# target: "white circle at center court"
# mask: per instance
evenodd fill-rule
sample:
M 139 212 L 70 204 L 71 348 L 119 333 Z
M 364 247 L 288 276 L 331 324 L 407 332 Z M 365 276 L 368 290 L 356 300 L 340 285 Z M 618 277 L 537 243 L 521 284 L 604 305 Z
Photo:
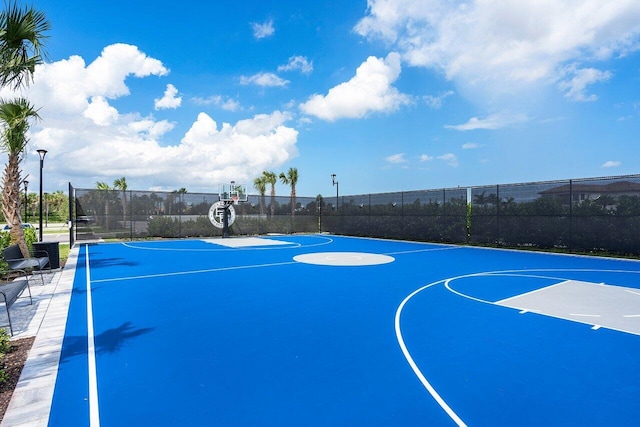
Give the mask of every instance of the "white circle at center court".
M 357 252 L 323 252 L 319 253 L 305 254 L 295 256 L 293 259 L 298 262 L 310 264 L 334 266 L 365 266 L 385 264 L 395 261 L 395 258 L 387 255 L 367 253 Z

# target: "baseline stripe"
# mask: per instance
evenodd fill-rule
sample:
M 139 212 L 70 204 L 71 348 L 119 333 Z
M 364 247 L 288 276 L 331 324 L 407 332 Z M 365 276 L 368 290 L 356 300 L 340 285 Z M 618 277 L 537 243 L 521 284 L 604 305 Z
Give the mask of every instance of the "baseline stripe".
M 92 303 L 91 285 L 89 255 L 89 246 L 85 244 L 86 264 L 87 310 L 87 334 L 88 356 L 88 371 L 89 393 L 89 405 L 90 427 L 100 427 L 97 381 L 97 375 L 96 362 L 94 329 Z

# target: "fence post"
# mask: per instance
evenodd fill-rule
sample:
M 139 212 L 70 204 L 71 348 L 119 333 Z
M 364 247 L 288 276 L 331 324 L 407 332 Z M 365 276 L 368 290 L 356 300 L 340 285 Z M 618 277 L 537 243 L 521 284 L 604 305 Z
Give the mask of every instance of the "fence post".
M 75 192 L 73 186 L 69 181 L 69 236 L 70 248 L 73 248 L 75 241 L 74 231 L 75 227 Z
M 500 200 L 499 185 L 496 185 L 496 242 L 499 246 L 500 244 Z
M 569 240 L 568 244 L 570 248 L 574 248 L 573 233 L 573 190 L 572 185 L 573 181 L 571 178 L 569 181 Z
M 442 232 L 441 241 L 446 241 L 447 220 L 446 213 L 446 188 L 443 188 L 443 193 L 442 214 L 442 221 L 443 225 Z
M 132 192 L 133 191 L 129 190 L 129 212 L 130 232 L 130 240 L 133 241 L 133 229 L 134 231 L 133 222 L 133 205 Z

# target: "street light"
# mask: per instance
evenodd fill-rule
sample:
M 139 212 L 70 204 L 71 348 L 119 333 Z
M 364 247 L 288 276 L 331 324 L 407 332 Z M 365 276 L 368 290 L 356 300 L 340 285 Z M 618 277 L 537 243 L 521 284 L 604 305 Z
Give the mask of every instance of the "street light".
M 30 182 L 25 179 L 23 182 L 24 186 L 25 196 L 25 222 L 28 222 L 28 183 Z
M 40 158 L 40 181 L 39 204 L 39 242 L 43 242 L 43 164 L 44 160 L 47 150 L 42 149 L 38 149 L 37 152 Z
M 339 205 L 339 183 L 340 182 L 336 181 L 336 174 L 332 174 L 331 176 L 332 180 L 332 186 L 336 186 L 336 212 L 338 211 Z

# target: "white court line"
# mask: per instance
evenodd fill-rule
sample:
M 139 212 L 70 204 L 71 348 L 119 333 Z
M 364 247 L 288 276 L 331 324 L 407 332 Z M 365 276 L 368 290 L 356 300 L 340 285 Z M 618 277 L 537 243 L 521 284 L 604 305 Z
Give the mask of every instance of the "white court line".
M 430 284 L 418 289 L 406 297 L 399 306 L 396 311 L 395 320 L 395 331 L 397 340 L 406 359 L 415 374 L 426 389 L 438 404 L 456 424 L 460 427 L 466 426 L 466 424 L 453 410 L 444 400 L 423 374 L 412 357 L 405 343 L 402 333 L 400 323 L 400 319 L 402 311 L 407 302 L 417 294 L 432 286 L 442 283 L 444 281 L 438 281 Z
M 526 295 L 531 295 L 540 292 L 544 290 L 548 290 L 550 288 L 564 284 L 571 280 L 563 280 L 562 282 L 553 284 L 545 287 L 540 288 L 527 292 L 510 297 L 496 302 L 497 305 L 503 304 L 513 299 L 520 298 Z M 526 275 L 513 275 L 516 277 L 525 277 L 542 278 L 546 279 L 551 277 L 540 276 Z M 495 275 L 498 276 L 500 275 Z M 507 276 L 509 275 L 504 275 Z M 562 279 L 557 279 L 560 280 Z
M 327 245 L 335 242 L 332 238 L 324 236 L 313 235 L 306 236 L 324 240 L 319 243 L 313 243 L 309 244 L 288 242 L 288 245 L 263 246 L 261 247 L 231 247 L 209 248 L 174 248 L 154 247 L 142 246 L 142 244 L 131 244 L 127 242 L 120 242 L 119 244 L 132 249 L 142 250 L 157 251 L 182 252 L 212 252 L 231 251 L 254 250 L 279 250 L 303 248 L 307 248 Z M 194 240 L 202 241 L 202 239 L 191 239 Z
M 94 283 L 99 283 L 120 281 L 141 279 L 176 276 L 207 273 L 221 271 L 226 271 L 246 269 L 269 267 L 295 264 L 299 263 L 292 261 L 279 263 L 250 265 L 246 266 L 226 267 L 178 272 L 153 274 L 145 275 L 122 277 L 102 279 L 94 280 Z
M 94 330 L 92 304 L 91 284 L 89 260 L 89 246 L 85 244 L 86 259 L 86 263 L 87 313 L 87 333 L 88 355 L 88 371 L 89 393 L 89 403 L 90 427 L 100 427 L 97 381 L 97 374 L 96 363 Z

